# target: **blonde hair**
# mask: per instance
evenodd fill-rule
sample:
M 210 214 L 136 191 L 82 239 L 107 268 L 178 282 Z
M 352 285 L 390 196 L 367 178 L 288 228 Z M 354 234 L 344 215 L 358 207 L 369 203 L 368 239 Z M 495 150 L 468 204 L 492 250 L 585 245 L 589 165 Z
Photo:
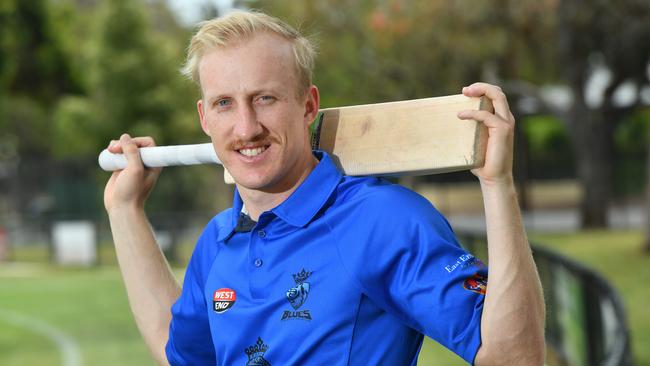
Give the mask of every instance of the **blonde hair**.
M 298 73 L 298 85 L 300 94 L 308 89 L 312 82 L 312 75 L 316 54 L 315 47 L 312 42 L 303 36 L 295 29 L 279 19 L 260 12 L 252 11 L 234 11 L 225 16 L 201 22 L 198 30 L 191 40 L 188 48 L 186 61 L 181 72 L 200 87 L 199 64 L 205 53 L 212 49 L 224 47 L 245 39 L 262 32 L 270 32 L 276 34 L 289 41 L 292 45 L 296 69 Z

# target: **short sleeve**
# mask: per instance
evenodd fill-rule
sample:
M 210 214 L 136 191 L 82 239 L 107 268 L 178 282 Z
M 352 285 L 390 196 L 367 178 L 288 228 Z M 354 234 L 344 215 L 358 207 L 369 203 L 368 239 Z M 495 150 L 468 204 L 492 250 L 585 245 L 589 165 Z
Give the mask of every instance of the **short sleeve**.
M 174 366 L 179 365 L 206 365 L 215 363 L 215 353 L 208 318 L 208 306 L 204 295 L 205 279 L 216 254 L 217 245 L 211 232 L 210 223 L 199 239 L 189 262 L 185 276 L 181 295 L 172 308 L 172 318 L 169 329 L 169 337 L 166 347 L 166 353 L 169 363 Z
M 487 268 L 474 256 L 461 248 L 448 222 L 427 200 L 415 193 L 398 186 L 385 186 L 354 205 L 354 215 L 364 217 L 363 223 L 350 230 L 341 225 L 337 235 L 340 255 L 345 266 L 367 296 L 380 307 L 394 315 L 408 326 L 432 338 L 457 354 L 471 364 L 481 344 L 480 325 L 487 279 Z

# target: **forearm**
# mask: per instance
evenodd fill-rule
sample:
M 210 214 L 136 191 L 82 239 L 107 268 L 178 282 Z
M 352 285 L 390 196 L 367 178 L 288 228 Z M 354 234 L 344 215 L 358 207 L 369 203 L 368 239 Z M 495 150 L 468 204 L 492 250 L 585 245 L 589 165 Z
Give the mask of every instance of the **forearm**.
M 482 183 L 482 188 L 486 217 L 489 263 L 489 278 L 481 323 L 482 349 L 477 356 L 477 364 L 522 364 L 531 365 L 543 363 L 544 349 L 544 324 L 545 312 L 541 284 L 523 226 L 516 198 L 516 190 L 511 179 L 498 183 Z
M 158 364 L 167 364 L 164 348 L 168 338 L 168 329 L 171 319 L 171 307 L 180 294 L 181 289 L 155 240 L 151 227 L 142 209 L 122 209 L 109 212 L 109 218 L 117 255 L 118 262 L 122 273 L 130 305 L 137 325 L 147 345 Z

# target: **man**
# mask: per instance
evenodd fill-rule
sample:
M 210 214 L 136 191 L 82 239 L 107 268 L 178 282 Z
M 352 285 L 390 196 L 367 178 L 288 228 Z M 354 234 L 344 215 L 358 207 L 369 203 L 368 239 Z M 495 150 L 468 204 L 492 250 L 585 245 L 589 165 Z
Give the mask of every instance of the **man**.
M 132 138 L 126 135 L 108 145 L 110 151 L 127 155 L 128 167 L 112 175 L 105 189 L 105 203 L 130 304 L 140 330 L 157 363 L 179 365 L 415 365 L 424 333 L 445 345 L 469 362 L 479 365 L 539 365 L 544 359 L 544 308 L 540 284 L 520 219 L 512 176 L 512 153 L 514 120 L 501 89 L 481 82 L 462 89 L 467 96 L 488 96 L 495 106 L 495 114 L 482 111 L 462 111 L 458 117 L 483 122 L 490 129 L 485 167 L 473 170 L 481 183 L 487 219 L 490 280 L 482 263 L 461 249 L 445 219 L 425 200 L 411 191 L 375 178 L 353 178 L 340 175 L 325 152 L 311 152 L 307 128 L 319 109 L 319 91 L 311 82 L 314 52 L 309 42 L 281 21 L 260 13 L 239 12 L 204 23 L 191 42 L 185 71 L 199 84 L 203 97 L 196 103 L 202 128 L 211 138 L 217 154 L 237 182 L 233 207 L 215 216 L 201 235 L 189 264 L 181 290 L 156 244 L 142 206 L 157 179 L 159 169 L 144 169 L 136 148 L 155 144 L 151 138 Z

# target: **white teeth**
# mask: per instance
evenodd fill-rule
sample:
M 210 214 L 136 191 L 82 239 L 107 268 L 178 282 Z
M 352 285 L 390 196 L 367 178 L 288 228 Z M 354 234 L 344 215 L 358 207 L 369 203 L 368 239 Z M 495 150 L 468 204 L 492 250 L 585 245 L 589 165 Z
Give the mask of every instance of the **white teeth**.
M 257 147 L 259 148 L 254 148 L 252 149 L 248 148 L 239 150 L 240 153 L 244 155 L 249 157 L 256 156 L 260 154 L 265 150 L 266 150 L 266 147 Z

